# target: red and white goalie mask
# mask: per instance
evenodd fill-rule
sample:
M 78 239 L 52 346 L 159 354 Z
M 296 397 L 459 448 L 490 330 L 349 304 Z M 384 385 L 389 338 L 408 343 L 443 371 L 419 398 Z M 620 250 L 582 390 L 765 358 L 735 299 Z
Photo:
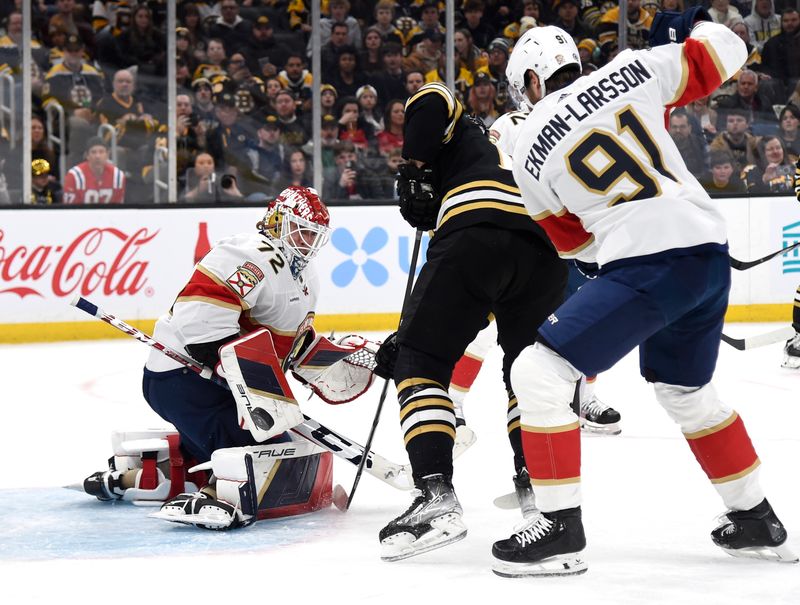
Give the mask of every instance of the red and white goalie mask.
M 314 189 L 295 186 L 290 186 L 282 191 L 274 200 L 269 203 L 263 219 L 256 225 L 260 232 L 280 242 L 284 250 L 290 257 L 290 267 L 295 278 L 328 241 L 330 233 L 330 218 L 328 210 Z

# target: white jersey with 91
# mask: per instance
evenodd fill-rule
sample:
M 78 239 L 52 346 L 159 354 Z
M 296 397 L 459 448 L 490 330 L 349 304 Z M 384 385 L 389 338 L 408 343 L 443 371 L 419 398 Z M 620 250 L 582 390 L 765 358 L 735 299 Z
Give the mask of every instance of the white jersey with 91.
M 727 239 L 724 219 L 702 187 L 687 168 L 665 126 L 665 111 L 709 94 L 741 67 L 747 56 L 744 43 L 725 26 L 702 21 L 683 44 L 670 44 L 645 51 L 623 51 L 610 64 L 539 101 L 524 123 L 513 151 L 513 172 L 528 211 L 547 232 L 561 256 L 604 264 L 616 260 L 713 243 L 724 244 Z

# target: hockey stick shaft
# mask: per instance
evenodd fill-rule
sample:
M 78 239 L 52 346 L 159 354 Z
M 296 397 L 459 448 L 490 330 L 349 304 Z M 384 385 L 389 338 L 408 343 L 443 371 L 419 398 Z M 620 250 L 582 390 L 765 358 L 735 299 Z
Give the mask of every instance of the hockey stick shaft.
M 738 260 L 733 257 L 730 257 L 730 266 L 734 269 L 741 271 L 749 269 L 770 260 L 775 257 L 784 254 L 797 248 L 800 246 L 800 241 L 799 241 L 791 245 L 785 247 L 777 251 L 755 260 L 749 261 L 742 261 Z
M 738 350 L 746 350 L 785 341 L 791 339 L 796 333 L 795 329 L 790 326 L 773 331 L 740 339 L 735 339 L 730 337 L 725 334 L 721 334 L 721 340 Z
M 291 430 L 296 433 L 324 448 L 333 454 L 357 466 L 365 466 L 368 473 L 398 489 L 410 489 L 410 479 L 403 477 L 403 467 L 371 452 L 364 456 L 365 448 L 330 429 L 304 414 L 304 422 Z M 227 382 L 207 367 L 159 342 L 151 336 L 104 311 L 96 305 L 83 297 L 78 296 L 70 302 L 73 306 L 105 322 L 139 341 L 152 347 L 203 377 L 224 388 L 229 389 Z
M 403 303 L 401 309 L 400 320 L 402 323 L 402 318 L 412 291 L 418 258 L 421 245 L 422 230 L 416 229 L 415 239 Z M 365 448 L 369 450 L 377 428 L 385 399 L 387 395 L 390 379 L 385 379 L 379 399 L 372 425 L 366 443 Z M 349 509 L 364 469 L 362 463 L 357 469 L 353 484 L 348 497 L 345 510 Z

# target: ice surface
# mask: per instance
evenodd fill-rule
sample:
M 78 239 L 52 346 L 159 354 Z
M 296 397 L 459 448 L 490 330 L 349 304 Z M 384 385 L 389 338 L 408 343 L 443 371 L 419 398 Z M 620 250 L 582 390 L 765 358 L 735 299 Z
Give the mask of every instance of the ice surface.
M 491 501 L 511 489 L 512 462 L 505 431 L 505 400 L 499 376 L 499 352 L 492 352 L 467 402 L 466 417 L 479 439 L 457 463 L 455 482 L 470 533 L 465 540 L 426 555 L 391 564 L 379 561 L 378 530 L 407 506 L 410 498 L 365 474 L 348 514 L 333 509 L 307 516 L 259 523 L 249 529 L 224 533 L 204 532 L 147 518 L 150 509 L 119 503 L 100 503 L 81 493 L 61 488 L 103 468 L 110 453 L 110 430 L 164 427 L 143 401 L 139 379 L 148 348 L 130 339 L 73 343 L 0 346 L 2 421 L 0 425 L 0 575 L 3 603 L 51 603 L 65 599 L 80 603 L 170 603 L 174 601 L 275 603 L 288 598 L 301 603 L 427 603 L 434 602 L 570 604 L 795 604 L 800 602 L 800 566 L 734 559 L 719 551 L 707 537 L 723 507 L 694 460 L 678 430 L 656 404 L 650 387 L 639 376 L 635 352 L 598 379 L 597 394 L 623 413 L 622 436 L 587 437 L 583 441 L 584 515 L 589 573 L 573 578 L 503 580 L 490 572 L 490 543 L 507 535 L 519 519 L 516 512 L 496 509 Z M 800 490 L 796 465 L 800 456 L 800 373 L 780 369 L 781 344 L 741 353 L 723 345 L 715 383 L 721 396 L 742 414 L 763 463 L 761 478 L 771 502 L 789 530 L 792 549 L 800 551 Z M 300 396 L 305 413 L 358 441 L 366 440 L 381 385 L 376 383 L 368 394 L 354 403 L 334 407 Z M 406 462 L 398 425 L 396 401 L 390 394 L 374 444 L 376 451 L 397 462 Z M 774 324 L 730 324 L 725 332 L 736 338 L 781 327 Z M 355 469 L 337 459 L 334 480 L 349 489 Z

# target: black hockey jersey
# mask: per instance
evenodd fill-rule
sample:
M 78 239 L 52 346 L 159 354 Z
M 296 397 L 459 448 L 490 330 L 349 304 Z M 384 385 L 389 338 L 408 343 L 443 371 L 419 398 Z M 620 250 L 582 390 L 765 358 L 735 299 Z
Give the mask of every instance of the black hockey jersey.
M 443 197 L 437 220 L 436 234 L 440 237 L 448 232 L 478 223 L 492 223 L 504 228 L 534 232 L 544 240 L 550 242 L 544 233 L 527 213 L 509 166 L 503 165 L 503 158 L 479 125 L 464 115 L 464 108 L 447 87 L 440 83 L 428 83 L 406 101 L 403 152 L 403 158 L 421 161 L 433 169 L 435 189 Z

